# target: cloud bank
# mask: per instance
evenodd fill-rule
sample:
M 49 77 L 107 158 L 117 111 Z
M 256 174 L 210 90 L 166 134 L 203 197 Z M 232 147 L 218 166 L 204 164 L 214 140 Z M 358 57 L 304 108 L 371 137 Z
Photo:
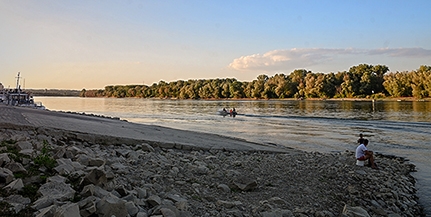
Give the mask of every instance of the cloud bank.
M 295 48 L 288 50 L 275 50 L 267 52 L 263 54 L 256 54 L 240 57 L 235 59 L 229 64 L 229 68 L 240 71 L 267 71 L 282 70 L 288 68 L 303 68 L 319 64 L 333 60 L 338 56 L 342 56 L 347 55 L 351 56 L 358 55 L 372 56 L 379 55 L 391 57 L 405 57 L 407 58 L 412 57 L 416 58 L 431 57 L 431 50 L 420 48 L 393 48 L 371 49 L 355 49 L 351 48 L 343 49 L 307 48 L 302 49 Z

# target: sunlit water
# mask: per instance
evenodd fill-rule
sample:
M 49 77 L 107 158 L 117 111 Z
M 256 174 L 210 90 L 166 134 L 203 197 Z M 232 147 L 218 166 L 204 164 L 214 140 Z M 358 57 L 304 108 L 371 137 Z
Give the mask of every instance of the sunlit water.
M 370 140 L 369 149 L 379 153 L 395 155 L 408 158 L 417 166 L 418 172 L 413 174 L 418 180 L 417 187 L 419 191 L 420 202 L 426 207 L 427 216 L 431 215 L 431 102 L 407 101 L 297 101 L 289 100 L 239 101 L 173 100 L 159 100 L 127 98 L 123 99 L 109 98 L 73 98 L 51 97 L 35 97 L 36 101 L 40 101 L 50 110 L 82 112 L 121 118 L 132 122 L 170 127 L 174 128 L 212 133 L 241 138 L 246 140 L 268 144 L 286 146 L 308 151 L 331 152 L 338 152 L 348 150 L 354 151 L 356 147 L 356 141 L 359 133 L 363 133 L 366 138 Z M 228 109 L 235 107 L 239 114 L 234 118 L 228 116 L 224 117 L 216 113 L 224 107 Z

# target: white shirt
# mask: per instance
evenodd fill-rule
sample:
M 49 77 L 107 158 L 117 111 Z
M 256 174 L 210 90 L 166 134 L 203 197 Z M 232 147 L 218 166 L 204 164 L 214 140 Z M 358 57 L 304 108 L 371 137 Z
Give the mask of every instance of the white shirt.
M 365 151 L 367 151 L 367 149 L 365 145 L 363 144 L 361 144 L 357 147 L 356 152 L 356 158 L 361 158 L 359 157 L 365 156 Z

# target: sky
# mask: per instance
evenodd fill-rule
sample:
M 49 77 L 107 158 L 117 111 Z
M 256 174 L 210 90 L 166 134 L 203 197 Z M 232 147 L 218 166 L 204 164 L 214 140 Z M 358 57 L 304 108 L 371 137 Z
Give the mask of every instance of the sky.
M 139 0 L 0 0 L 0 82 L 6 87 L 15 87 L 17 72 L 21 75 L 21 86 L 30 89 L 102 89 L 108 85 L 144 84 L 149 85 L 162 81 L 168 82 L 180 80 L 199 79 L 234 78 L 240 81 L 252 81 L 259 75 L 289 74 L 296 69 L 305 69 L 317 73 L 348 71 L 350 67 L 361 64 L 387 65 L 391 72 L 416 70 L 422 65 L 431 65 L 431 0 L 343 0 L 337 1 L 287 0 L 283 1 L 217 0 Z

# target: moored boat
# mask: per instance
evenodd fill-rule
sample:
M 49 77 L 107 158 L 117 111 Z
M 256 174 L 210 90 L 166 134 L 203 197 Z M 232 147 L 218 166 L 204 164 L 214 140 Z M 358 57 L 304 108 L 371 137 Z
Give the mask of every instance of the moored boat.
M 5 89 L 2 84 L 0 90 L 0 102 L 9 105 L 27 107 L 35 108 L 40 109 L 45 109 L 45 105 L 44 107 L 41 102 L 34 102 L 34 100 L 32 94 L 21 89 L 20 85 L 19 84 L 20 74 L 18 71 L 17 81 L 17 85 L 15 89 Z

